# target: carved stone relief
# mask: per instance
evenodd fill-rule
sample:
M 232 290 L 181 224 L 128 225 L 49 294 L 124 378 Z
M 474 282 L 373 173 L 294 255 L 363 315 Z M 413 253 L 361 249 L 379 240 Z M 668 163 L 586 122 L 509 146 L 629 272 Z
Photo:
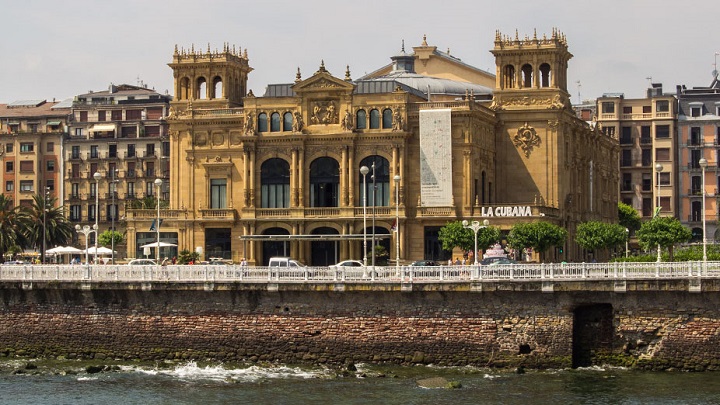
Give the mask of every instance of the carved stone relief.
M 317 101 L 312 103 L 312 111 L 310 119 L 311 123 L 315 125 L 320 124 L 338 124 L 338 119 L 337 108 L 334 101 Z
M 519 128 L 517 133 L 513 139 L 514 145 L 522 150 L 526 157 L 528 157 L 534 148 L 540 145 L 541 140 L 534 128 L 529 126 L 526 122 L 523 127 Z

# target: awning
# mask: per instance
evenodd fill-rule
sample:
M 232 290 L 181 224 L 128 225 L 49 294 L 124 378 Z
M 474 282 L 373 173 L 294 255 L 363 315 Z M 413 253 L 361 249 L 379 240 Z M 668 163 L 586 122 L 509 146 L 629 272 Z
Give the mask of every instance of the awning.
M 61 121 L 48 121 L 46 125 L 49 126 L 59 126 L 61 123 Z
M 114 124 L 95 124 L 90 130 L 90 132 L 102 132 L 115 131 L 116 129 L 116 125 Z

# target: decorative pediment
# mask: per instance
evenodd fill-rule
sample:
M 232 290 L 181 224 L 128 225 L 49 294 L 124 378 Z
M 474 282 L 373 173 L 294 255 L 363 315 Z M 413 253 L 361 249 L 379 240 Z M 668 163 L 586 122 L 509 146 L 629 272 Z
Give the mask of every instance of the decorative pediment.
M 333 76 L 326 71 L 319 71 L 307 79 L 298 82 L 291 87 L 296 94 L 301 95 L 304 93 L 317 92 L 327 92 L 343 94 L 351 94 L 355 86 L 351 83 Z
M 205 160 L 202 164 L 205 169 L 208 175 L 225 175 L 230 176 L 232 171 L 233 163 L 230 157 L 226 159 L 228 160 L 223 160 L 223 158 L 219 156 L 211 157 L 207 156 Z

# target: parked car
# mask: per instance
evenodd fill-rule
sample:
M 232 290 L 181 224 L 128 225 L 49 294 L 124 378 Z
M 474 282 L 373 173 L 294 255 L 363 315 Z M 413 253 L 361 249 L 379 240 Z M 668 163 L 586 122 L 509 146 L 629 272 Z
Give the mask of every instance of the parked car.
M 155 260 L 153 259 L 133 259 L 128 262 L 128 265 L 139 265 L 144 266 L 155 265 L 157 264 Z
M 296 260 L 286 257 L 272 257 L 269 261 L 268 267 L 293 267 L 300 268 L 307 267 L 306 265 Z
M 344 268 L 351 268 L 364 267 L 364 265 L 362 261 L 358 260 L 344 260 L 334 265 L 328 266 L 331 268 L 341 269 Z
M 440 266 L 440 264 L 435 261 L 431 260 L 419 260 L 412 263 L 411 262 L 411 266 Z
M 503 257 L 491 257 L 493 258 L 488 258 L 484 259 L 481 263 L 483 265 L 498 265 L 509 264 L 513 264 L 517 263 L 515 260 Z

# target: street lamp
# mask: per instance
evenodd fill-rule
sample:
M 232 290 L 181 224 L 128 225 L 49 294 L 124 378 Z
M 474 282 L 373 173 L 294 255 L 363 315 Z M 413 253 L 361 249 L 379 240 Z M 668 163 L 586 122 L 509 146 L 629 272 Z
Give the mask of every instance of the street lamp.
M 88 249 L 89 235 L 94 232 L 95 232 L 97 240 L 97 233 L 98 225 L 94 224 L 92 228 L 88 225 L 80 226 L 79 224 L 75 224 L 75 229 L 77 233 L 81 233 L 85 235 L 85 242 L 86 250 L 85 248 L 86 258 L 86 278 L 90 278 L 89 256 Z
M 49 187 L 45 187 L 45 192 L 43 196 L 43 203 L 42 207 L 43 211 L 43 228 L 42 255 L 41 260 L 42 258 L 42 264 L 45 264 L 46 260 L 46 236 L 47 232 L 46 227 L 46 222 L 47 202 L 50 190 Z
M 703 263 L 707 263 L 707 248 L 706 225 L 706 218 L 705 211 L 706 207 L 705 178 L 705 172 L 709 162 L 704 158 L 700 158 L 698 163 L 702 170 L 702 175 L 701 179 L 702 187 L 702 218 L 703 240 Z
M 157 236 L 156 257 L 156 264 L 159 273 L 160 267 L 160 199 L 161 187 L 163 183 L 163 180 L 157 177 L 154 182 L 154 183 L 157 188 L 157 194 L 156 198 L 157 202 L 157 215 L 156 230 Z
M 393 179 L 395 183 L 396 199 L 396 210 L 395 227 L 396 257 L 396 269 L 399 269 L 400 251 L 399 228 L 399 189 L 400 179 L 401 179 L 399 175 L 394 175 Z
M 374 160 L 371 166 L 372 170 L 371 180 L 372 178 L 373 185 L 372 200 L 373 198 L 372 213 L 372 245 L 371 250 L 372 264 L 373 272 L 375 268 L 375 227 L 376 205 L 376 185 L 375 164 Z
M 95 256 L 94 261 L 96 265 L 98 262 L 98 238 L 97 229 L 99 229 L 98 220 L 99 222 L 99 181 L 102 176 L 99 172 L 96 172 L 92 175 L 96 182 L 95 193 L 95 231 L 96 229 L 95 238 Z
M 111 214 L 111 264 L 115 264 L 114 261 L 114 250 L 115 228 L 114 230 L 115 222 L 115 217 L 117 213 L 117 209 L 115 205 L 115 196 L 117 185 L 117 174 L 118 170 L 116 169 L 111 172 L 112 181 L 111 179 L 111 187 L 109 187 L 111 194 L 111 198 L 112 198 L 110 214 Z
M 661 209 L 660 202 L 660 174 L 663 170 L 663 166 L 658 162 L 655 167 L 657 174 L 657 199 L 656 208 L 654 213 L 654 217 L 659 215 Z M 658 242 L 657 251 L 657 262 L 661 262 L 661 246 Z
M 625 228 L 626 235 L 625 252 L 625 257 L 627 258 L 629 255 L 629 228 Z
M 485 228 L 489 226 L 489 220 L 485 219 L 483 222 L 483 225 L 480 225 L 480 222 L 475 220 L 470 223 L 466 220 L 462 220 L 462 224 L 464 228 L 473 230 L 474 234 L 474 265 L 478 265 L 478 256 L 477 237 L 479 230 Z
M 366 210 L 367 206 L 367 189 L 366 176 L 369 172 L 369 168 L 367 166 L 363 166 L 360 168 L 360 172 L 363 176 L 363 249 L 364 253 L 363 260 L 363 265 L 367 267 L 367 237 L 366 233 L 367 223 L 367 214 Z

